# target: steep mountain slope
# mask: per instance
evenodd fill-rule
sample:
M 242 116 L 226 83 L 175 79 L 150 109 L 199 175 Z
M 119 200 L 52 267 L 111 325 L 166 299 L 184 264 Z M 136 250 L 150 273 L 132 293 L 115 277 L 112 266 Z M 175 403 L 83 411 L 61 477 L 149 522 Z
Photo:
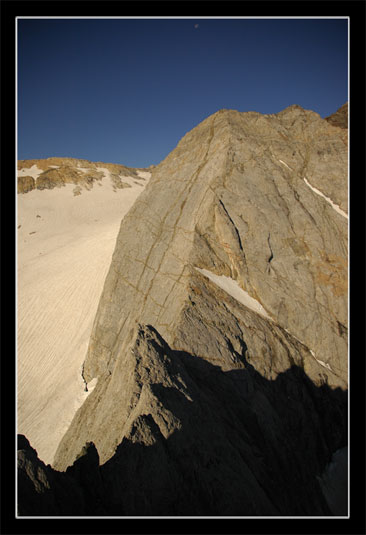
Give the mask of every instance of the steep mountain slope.
M 77 409 L 91 391 L 86 392 L 81 372 L 93 320 L 113 251 L 121 219 L 144 188 L 150 173 L 142 170 L 127 170 L 122 166 L 67 159 L 51 158 L 47 160 L 19 161 L 18 166 L 18 191 L 25 185 L 23 179 L 31 178 L 36 188 L 17 195 L 18 257 L 18 306 L 17 310 L 18 328 L 17 346 L 18 396 L 18 432 L 26 434 L 44 461 L 51 463 L 59 441 L 67 429 Z M 44 189 L 45 177 L 56 171 L 63 182 Z M 65 181 L 68 176 L 76 177 L 73 184 Z M 123 184 L 123 188 L 116 187 L 116 183 Z
M 335 113 L 328 117 L 326 117 L 326 119 L 332 126 L 336 126 L 342 128 L 348 128 L 348 103 L 346 103 L 338 109 Z
M 152 178 L 122 222 L 93 327 L 83 371 L 84 382 L 98 381 L 93 391 L 78 410 L 55 455 L 54 468 L 66 471 L 89 441 L 96 444 L 105 498 L 100 514 L 143 515 L 332 515 L 320 478 L 335 452 L 347 444 L 347 130 L 333 126 L 313 112 L 292 106 L 273 116 L 222 110 L 206 119 L 182 139 L 175 150 L 152 171 Z

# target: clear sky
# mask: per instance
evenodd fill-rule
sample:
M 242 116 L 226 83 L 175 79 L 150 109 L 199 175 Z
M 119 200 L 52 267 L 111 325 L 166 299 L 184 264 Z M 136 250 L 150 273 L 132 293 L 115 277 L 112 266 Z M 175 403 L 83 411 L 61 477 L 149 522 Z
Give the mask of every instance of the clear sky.
M 45 158 L 53 156 L 83 158 L 93 161 L 120 163 L 133 167 L 147 167 L 164 159 L 186 133 L 207 117 L 222 108 L 275 114 L 293 103 L 314 111 L 325 117 L 333 113 L 348 100 L 348 19 L 229 19 L 18 19 L 18 159 Z

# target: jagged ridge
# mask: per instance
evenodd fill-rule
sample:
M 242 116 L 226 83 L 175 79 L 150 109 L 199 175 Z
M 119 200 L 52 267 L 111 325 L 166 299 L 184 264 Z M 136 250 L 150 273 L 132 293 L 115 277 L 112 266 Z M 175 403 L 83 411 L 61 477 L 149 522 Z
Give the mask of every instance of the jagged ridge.
M 247 349 L 244 343 L 240 354 L 234 353 L 244 366 L 224 373 L 221 368 L 186 352 L 172 350 L 152 327 L 139 325 L 130 351 L 134 358 L 127 359 L 118 366 L 118 381 L 125 391 L 124 395 L 129 412 L 124 428 L 124 438 L 112 457 L 99 467 L 97 451 L 94 446 L 84 448 L 66 474 L 43 468 L 50 481 L 64 481 L 62 489 L 69 483 L 65 476 L 76 478 L 75 486 L 86 498 L 62 505 L 54 514 L 73 508 L 75 514 L 150 515 L 282 515 L 290 512 L 294 515 L 326 515 L 331 513 L 321 489 L 320 476 L 331 449 L 342 444 L 346 438 L 323 424 L 327 421 L 346 422 L 344 399 L 346 394 L 340 389 L 332 390 L 326 385 L 317 388 L 306 376 L 301 367 L 294 365 L 278 375 L 275 381 L 264 379 L 246 359 Z M 117 426 L 125 408 L 116 404 L 108 409 L 114 412 L 113 420 Z M 38 496 L 39 509 L 49 500 L 49 496 Z M 91 396 L 86 402 L 90 414 L 94 413 Z M 57 501 L 58 487 L 53 483 L 52 489 Z M 108 389 L 112 389 L 114 380 L 110 377 Z M 22 478 L 25 469 L 21 463 Z

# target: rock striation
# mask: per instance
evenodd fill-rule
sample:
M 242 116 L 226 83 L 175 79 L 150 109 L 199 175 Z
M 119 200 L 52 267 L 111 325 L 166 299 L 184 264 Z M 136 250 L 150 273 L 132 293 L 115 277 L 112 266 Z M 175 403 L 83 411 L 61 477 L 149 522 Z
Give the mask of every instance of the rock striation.
M 57 450 L 53 466 L 55 473 L 68 472 L 87 442 L 94 444 L 99 456 L 101 478 L 108 497 L 101 514 L 124 515 L 335 515 L 320 480 L 334 453 L 347 445 L 347 399 L 348 377 L 347 294 L 348 216 L 347 181 L 348 163 L 347 130 L 329 123 L 317 114 L 294 105 L 275 115 L 221 109 L 183 137 L 179 144 L 152 172 L 152 179 L 123 220 L 94 323 L 83 370 L 85 384 L 97 379 L 97 385 L 77 412 Z

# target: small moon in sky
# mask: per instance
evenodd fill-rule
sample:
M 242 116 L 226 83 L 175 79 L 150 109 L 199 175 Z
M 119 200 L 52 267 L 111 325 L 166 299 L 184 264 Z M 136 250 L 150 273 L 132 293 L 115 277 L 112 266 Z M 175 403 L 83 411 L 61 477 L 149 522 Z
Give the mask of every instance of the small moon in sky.
M 195 24 L 194 27 L 196 29 L 198 29 L 199 28 L 199 24 Z

